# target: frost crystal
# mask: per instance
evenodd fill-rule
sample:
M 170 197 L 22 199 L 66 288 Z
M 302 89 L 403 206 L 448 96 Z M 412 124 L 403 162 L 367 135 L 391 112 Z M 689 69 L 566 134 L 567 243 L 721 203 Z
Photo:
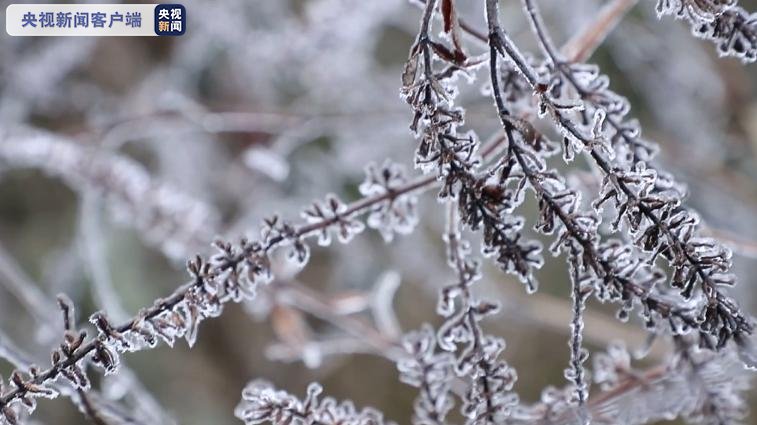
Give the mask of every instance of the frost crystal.
M 381 425 L 385 423 L 381 414 L 374 410 L 368 408 L 358 411 L 351 401 L 338 402 L 332 398 L 328 397 L 318 400 L 323 388 L 319 384 L 313 383 L 308 386 L 306 399 L 302 400 L 284 391 L 274 389 L 271 384 L 264 381 L 253 381 L 246 386 L 242 394 L 242 401 L 235 411 L 237 417 L 249 425 L 265 423 L 271 423 L 277 425 L 291 424 L 296 425 L 306 425 L 316 423 L 327 425 Z
M 697 37 L 709 40 L 717 45 L 718 53 L 723 56 L 736 56 L 746 63 L 754 62 L 757 58 L 757 14 L 750 14 L 736 4 L 737 0 L 658 0 L 657 7 L 658 15 L 674 15 L 677 19 L 687 19 L 692 27 L 692 33 Z
M 324 222 L 331 224 L 323 228 L 319 233 L 318 242 L 320 246 L 328 246 L 331 242 L 331 231 L 335 231 L 341 243 L 347 243 L 357 234 L 363 231 L 364 227 L 363 223 L 350 216 L 347 210 L 347 205 L 333 195 L 327 196 L 326 203 L 314 202 L 310 208 L 304 211 L 302 215 L 310 224 L 318 224 Z
M 418 222 L 417 209 L 417 197 L 411 193 L 405 193 L 395 197 L 393 190 L 407 183 L 404 167 L 387 159 L 381 167 L 371 164 L 366 167 L 366 178 L 359 188 L 361 194 L 367 197 L 387 197 L 386 201 L 379 203 L 370 210 L 367 221 L 368 226 L 379 231 L 386 242 L 392 242 L 395 233 L 402 234 L 408 234 L 412 232 Z

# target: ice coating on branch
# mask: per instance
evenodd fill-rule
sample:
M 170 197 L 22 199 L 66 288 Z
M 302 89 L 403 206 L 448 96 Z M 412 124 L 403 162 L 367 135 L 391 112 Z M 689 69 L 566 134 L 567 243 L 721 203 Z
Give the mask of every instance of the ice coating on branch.
M 693 35 L 711 41 L 716 45 L 718 53 L 722 56 L 735 56 L 745 63 L 753 63 L 757 58 L 757 13 L 751 14 L 738 5 L 736 0 L 657 0 L 657 12 L 659 16 L 666 15 L 672 15 L 679 19 L 686 19 L 691 26 Z
M 368 408 L 357 410 L 351 401 L 338 401 L 330 397 L 318 398 L 324 389 L 317 383 L 310 384 L 307 389 L 306 397 L 302 400 L 282 390 L 277 390 L 269 383 L 261 380 L 257 380 L 249 383 L 242 392 L 242 400 L 235 411 L 235 415 L 249 425 L 265 423 L 303 425 L 316 423 L 327 425 L 376 425 L 391 424 L 391 422 L 385 422 L 382 415 L 378 411 Z
M 367 225 L 371 228 L 378 230 L 387 243 L 392 241 L 395 234 L 410 234 L 418 223 L 417 206 L 417 198 L 415 194 L 407 193 L 396 196 L 392 195 L 394 189 L 408 182 L 405 169 L 399 164 L 386 160 L 380 167 L 373 163 L 367 165 L 365 171 L 366 177 L 359 187 L 360 193 L 364 196 L 386 196 L 387 200 L 376 205 L 368 214 Z

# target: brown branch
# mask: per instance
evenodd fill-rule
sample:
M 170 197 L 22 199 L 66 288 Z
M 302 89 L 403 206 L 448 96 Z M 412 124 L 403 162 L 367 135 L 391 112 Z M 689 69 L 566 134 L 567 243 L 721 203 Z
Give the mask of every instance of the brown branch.
M 590 22 L 561 47 L 561 51 L 568 61 L 573 62 L 583 62 L 589 59 L 596 50 L 621 21 L 625 15 L 639 0 L 613 0 L 602 8 L 595 18 Z

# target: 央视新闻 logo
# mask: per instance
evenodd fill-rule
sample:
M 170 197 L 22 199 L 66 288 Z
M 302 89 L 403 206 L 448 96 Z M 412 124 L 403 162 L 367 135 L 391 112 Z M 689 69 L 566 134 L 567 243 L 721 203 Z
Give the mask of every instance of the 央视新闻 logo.
M 155 33 L 160 36 L 174 36 L 183 35 L 186 30 L 186 11 L 184 6 L 180 4 L 160 4 L 155 7 L 155 20 L 154 18 Z

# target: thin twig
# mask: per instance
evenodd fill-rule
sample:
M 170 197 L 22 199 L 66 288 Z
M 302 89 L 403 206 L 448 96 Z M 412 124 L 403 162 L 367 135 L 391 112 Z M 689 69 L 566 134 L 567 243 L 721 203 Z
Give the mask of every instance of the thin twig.
M 287 238 L 302 239 L 315 236 L 322 230 L 337 223 L 341 217 L 349 217 L 367 213 L 372 206 L 395 199 L 400 196 L 410 193 L 429 189 L 438 183 L 436 177 L 432 175 L 418 178 L 402 186 L 380 195 L 360 199 L 348 205 L 346 209 L 339 215 L 316 222 L 296 227 L 290 235 L 278 235 L 270 239 L 263 248 L 264 253 L 270 251 Z M 138 315 L 113 329 L 120 334 L 133 330 L 139 321 L 153 319 L 166 312 L 170 311 L 186 298 L 193 290 L 200 288 L 205 284 L 204 280 L 200 279 L 178 287 L 170 296 L 156 301 L 153 306 L 143 309 Z M 72 366 L 93 352 L 96 348 L 97 338 L 86 341 L 71 355 L 24 382 L 25 385 L 40 385 L 56 379 L 63 370 Z M 240 252 L 233 257 L 216 266 L 211 272 L 215 275 L 219 275 L 243 262 L 252 252 L 248 248 Z M 22 385 L 0 397 L 0 407 L 7 406 L 10 402 L 25 396 L 28 391 L 27 387 Z

